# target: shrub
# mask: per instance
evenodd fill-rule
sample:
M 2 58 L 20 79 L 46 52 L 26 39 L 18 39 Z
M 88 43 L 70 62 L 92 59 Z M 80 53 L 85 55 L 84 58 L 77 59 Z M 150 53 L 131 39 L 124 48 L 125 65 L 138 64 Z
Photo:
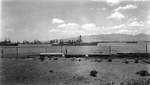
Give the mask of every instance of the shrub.
M 97 73 L 99 73 L 95 70 L 93 70 L 90 72 L 90 76 L 95 77 L 97 77 Z
M 108 59 L 108 62 L 112 62 L 112 59 Z
M 144 76 L 149 76 L 149 75 L 148 71 L 144 70 L 140 70 L 142 71 L 136 72 L 137 75 Z

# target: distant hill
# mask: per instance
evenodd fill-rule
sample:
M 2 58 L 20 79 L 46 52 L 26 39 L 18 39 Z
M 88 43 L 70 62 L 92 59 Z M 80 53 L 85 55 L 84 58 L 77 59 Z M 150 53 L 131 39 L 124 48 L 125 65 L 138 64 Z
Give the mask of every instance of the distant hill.
M 83 42 L 87 42 L 102 41 L 150 41 L 150 35 L 142 34 L 135 35 L 121 34 L 102 34 L 98 35 L 94 35 L 82 36 L 82 40 Z M 70 38 L 68 39 L 64 39 L 67 40 L 75 40 L 79 38 Z

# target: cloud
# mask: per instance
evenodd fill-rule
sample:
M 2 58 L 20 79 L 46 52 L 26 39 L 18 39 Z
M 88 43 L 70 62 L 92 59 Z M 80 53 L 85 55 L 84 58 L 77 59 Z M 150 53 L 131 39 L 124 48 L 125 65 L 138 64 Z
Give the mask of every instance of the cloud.
M 115 28 L 113 27 L 117 27 L 117 26 L 112 27 L 115 29 L 113 29 L 112 33 L 116 33 L 125 34 L 135 35 L 141 33 L 145 30 L 143 27 L 139 27 L 129 26 L 125 24 L 121 24 L 123 25 L 118 25 L 118 27 L 119 28 Z
M 120 24 L 122 25 L 118 25 L 111 27 L 117 29 L 118 29 L 126 27 L 126 25 L 124 24 Z
M 132 18 L 128 20 L 126 24 L 128 26 L 135 27 L 139 27 L 144 26 L 144 22 L 139 20 L 136 18 Z
M 49 32 L 56 33 L 54 32 L 59 32 L 60 30 L 53 28 L 54 29 L 50 29 Z
M 136 1 L 150 1 L 148 0 L 133 0 Z
M 105 11 L 108 9 L 104 7 L 102 8 L 94 8 L 92 7 L 88 9 L 93 10 L 94 10 L 101 11 L 99 10 Z
M 64 36 L 69 37 L 69 36 L 76 36 L 81 34 L 84 34 L 84 31 L 83 30 L 81 30 L 81 25 L 80 24 L 74 23 L 73 22 L 70 22 L 70 23 L 63 23 L 63 24 L 60 24 L 58 26 L 56 26 L 55 30 L 53 31 L 53 29 L 49 30 L 49 32 L 54 33 L 56 32 L 62 35 L 64 35 Z M 51 31 L 52 30 L 52 31 Z
M 49 32 L 53 33 L 57 33 L 67 36 L 67 37 L 70 36 L 86 35 L 92 35 L 105 34 L 118 33 L 129 34 L 133 34 L 138 33 L 138 29 L 139 31 L 138 27 L 137 29 L 133 29 L 133 27 L 131 30 L 131 26 L 128 26 L 127 22 L 126 24 L 122 24 L 114 26 L 102 27 L 100 27 L 93 23 L 88 23 L 80 25 L 81 24 L 73 23 L 65 23 L 67 24 L 62 24 L 58 25 L 55 29 L 51 29 Z
M 116 19 L 120 20 L 126 17 L 121 13 L 119 12 L 115 12 L 113 13 L 109 16 L 106 18 L 111 19 Z
M 138 22 L 136 21 L 134 21 L 130 23 L 129 22 L 128 26 L 144 26 L 144 23 L 142 21 Z
M 126 17 L 120 12 L 119 11 L 132 9 L 136 9 L 138 7 L 135 5 L 130 4 L 123 7 L 121 6 L 117 7 L 119 8 L 114 9 L 114 11 L 111 15 L 106 18 L 111 19 L 116 19 L 120 20 Z
M 116 19 L 120 20 L 126 17 L 120 12 L 119 11 L 132 9 L 136 9 L 138 7 L 135 5 L 130 4 L 128 5 L 122 7 L 122 6 L 117 7 L 119 8 L 114 9 L 114 11 L 111 15 L 106 18 L 110 19 Z
M 133 30 L 123 29 L 119 29 L 121 30 L 117 30 L 115 33 L 125 34 L 134 35 L 141 33 L 139 30 Z
M 105 2 L 112 6 L 115 5 L 119 4 L 122 0 L 92 0 L 90 1 L 99 2 Z
M 106 0 L 106 2 L 112 5 L 114 5 L 119 4 L 121 0 Z
M 141 27 L 145 26 L 144 22 L 139 20 L 136 18 L 132 18 L 128 20 L 125 24 L 126 28 L 127 26 L 130 27 Z
M 130 4 L 125 6 L 124 7 L 120 6 L 113 11 L 118 11 L 131 9 L 136 9 L 138 7 L 135 5 Z
M 60 28 L 66 27 L 66 26 L 65 22 L 64 24 L 61 24 L 56 27 Z
M 114 33 L 126 34 L 130 32 L 130 31 L 126 29 L 122 29 L 117 31 Z
M 105 9 L 107 8 L 102 8 L 103 11 L 107 10 Z
M 63 36 L 64 39 L 64 37 L 66 38 L 71 36 L 72 37 L 78 36 L 81 35 L 91 35 L 106 34 L 116 33 L 125 34 L 129 34 L 133 35 L 144 32 L 144 33 L 147 32 L 143 30 L 145 30 L 143 21 L 141 21 L 136 18 L 131 18 L 127 20 L 128 21 L 124 23 L 119 25 L 109 26 L 104 26 L 106 27 L 102 26 L 103 27 L 98 26 L 94 23 L 90 23 L 80 24 L 72 22 L 59 24 L 53 29 L 51 29 L 49 30 L 50 34 L 55 35 L 53 34 L 57 34 L 60 33 L 58 34 L 62 36 L 58 36 L 60 37 Z
M 64 20 L 56 18 L 53 18 L 52 20 L 52 24 L 60 24 L 64 23 Z
M 56 27 L 61 28 L 73 28 L 78 27 L 76 28 L 80 27 L 80 25 L 76 23 L 66 23 L 68 24 L 65 23 L 63 24 L 61 24 Z
M 146 24 L 150 25 L 150 15 L 148 15 L 147 19 Z M 150 13 L 149 12 L 149 14 L 150 14 Z
M 149 24 L 150 24 L 150 20 L 147 20 L 146 23 Z
M 70 22 L 71 23 L 67 23 L 59 24 L 58 27 L 57 25 L 55 29 L 50 29 L 49 32 L 52 33 L 57 33 L 68 36 L 73 36 L 82 35 L 80 34 L 84 35 L 88 35 L 99 34 L 100 33 L 100 29 L 98 28 L 101 28 L 97 26 L 93 23 L 89 23 L 83 24 L 81 25 L 76 23 Z
M 113 31 L 112 29 L 111 33 L 117 33 L 124 34 L 128 34 L 135 35 L 141 33 L 146 33 L 146 31 L 144 30 L 146 30 L 144 22 L 139 20 L 136 18 L 130 18 L 132 19 L 128 19 L 127 22 L 124 23 L 119 25 L 112 26 Z
M 84 24 L 80 27 L 83 29 L 88 30 L 94 30 L 96 27 L 96 25 L 92 23 L 88 23 L 90 24 Z

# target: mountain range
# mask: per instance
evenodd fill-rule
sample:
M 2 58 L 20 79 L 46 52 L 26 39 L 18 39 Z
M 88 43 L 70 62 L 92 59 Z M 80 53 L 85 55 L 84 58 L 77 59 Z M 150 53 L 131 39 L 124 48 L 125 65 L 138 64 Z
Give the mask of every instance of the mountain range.
M 125 34 L 102 34 L 98 35 L 91 35 L 83 36 L 81 37 L 83 42 L 90 42 L 105 41 L 150 41 L 150 35 L 144 34 L 131 35 Z M 69 38 L 66 40 L 76 40 L 80 37 L 74 37 L 73 38 Z

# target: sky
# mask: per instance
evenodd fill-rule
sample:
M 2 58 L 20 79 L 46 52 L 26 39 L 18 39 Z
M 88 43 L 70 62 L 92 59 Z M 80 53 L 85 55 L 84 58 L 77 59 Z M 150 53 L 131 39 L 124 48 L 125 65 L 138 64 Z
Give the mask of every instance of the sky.
M 2 23 L 0 31 L 1 33 L 1 39 L 9 39 L 14 41 L 31 40 L 29 41 L 38 40 L 42 40 L 42 41 L 54 39 L 59 39 L 72 37 L 76 37 L 80 35 L 89 35 L 110 34 L 117 33 L 121 34 L 125 34 L 136 35 L 141 33 L 150 34 L 150 0 L 96 0 L 2 0 L 2 14 L 1 18 Z

